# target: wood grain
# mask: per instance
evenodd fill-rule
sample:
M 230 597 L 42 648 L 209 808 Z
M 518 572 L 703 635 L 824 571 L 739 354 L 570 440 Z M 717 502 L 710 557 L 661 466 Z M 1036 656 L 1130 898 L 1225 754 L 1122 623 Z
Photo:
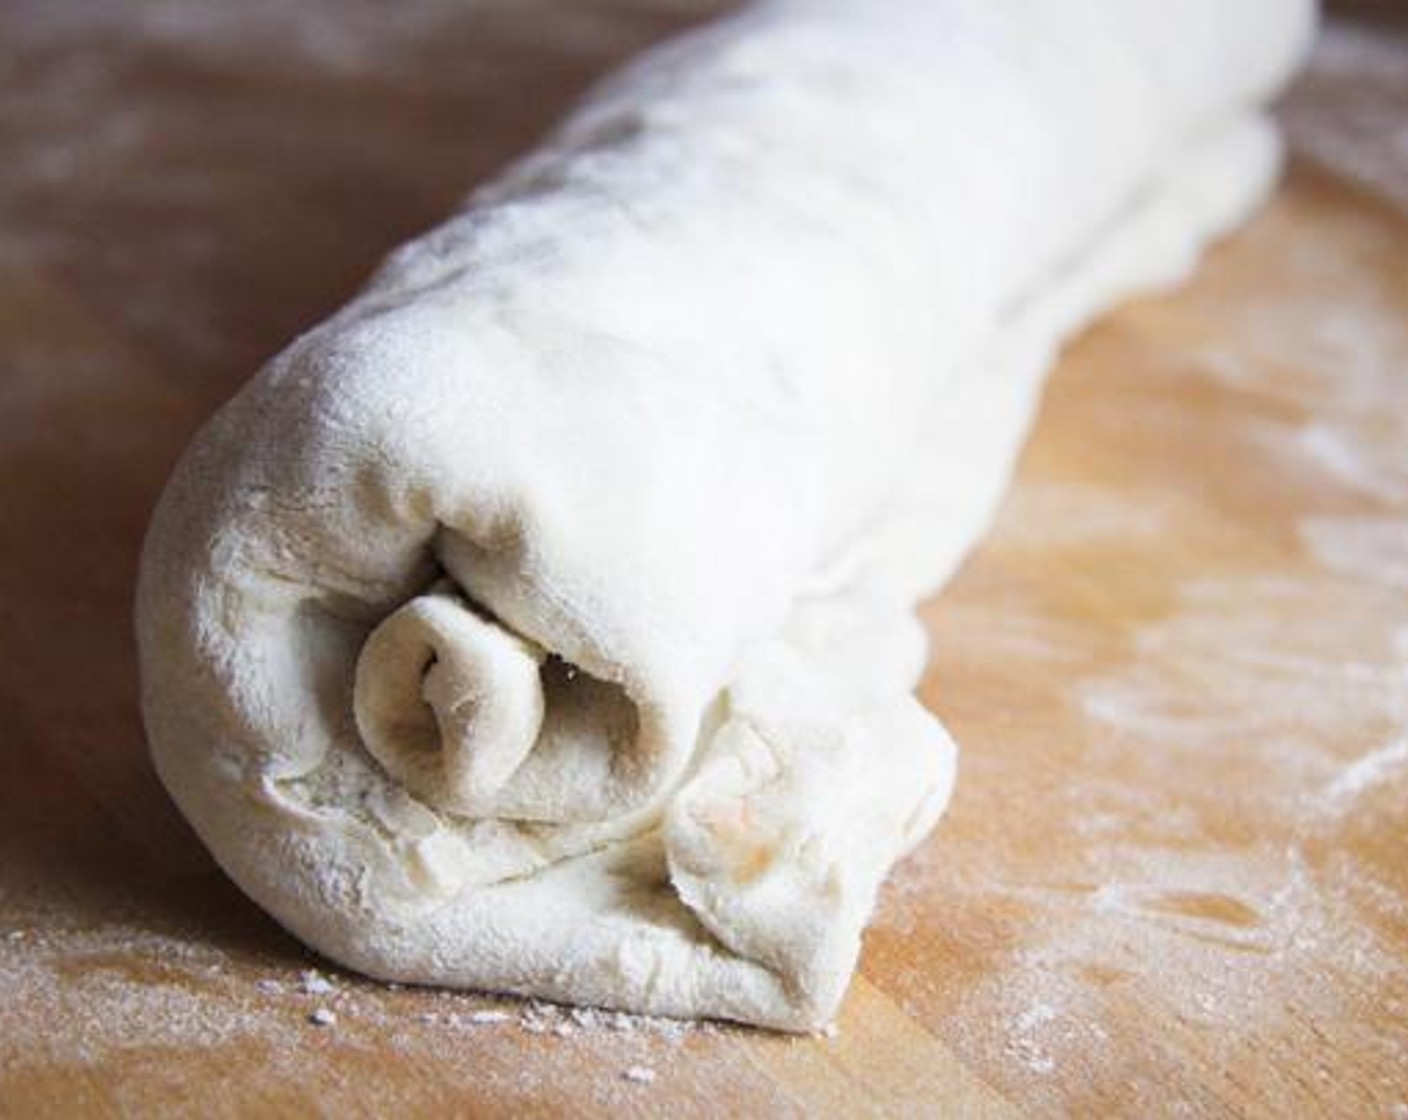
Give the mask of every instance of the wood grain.
M 220 877 L 165 798 L 146 761 L 135 701 L 129 606 L 141 531 L 162 481 L 197 424 L 285 340 L 335 307 L 390 245 L 440 216 L 466 187 L 524 148 L 593 76 L 637 47 L 720 6 L 689 2 L 306 4 L 181 5 L 24 0 L 0 10 L 0 620 L 0 1115 L 655 1116 L 1408 1115 L 1408 262 L 1408 217 L 1338 168 L 1299 155 L 1276 201 L 1177 293 L 1122 308 L 1069 348 L 994 531 L 949 589 L 924 607 L 935 650 L 922 693 L 965 747 L 953 811 L 886 889 L 835 1038 L 792 1040 L 741 1029 L 583 1023 L 475 996 L 388 989 L 326 970 Z M 1287 111 L 1298 129 L 1384 102 L 1341 54 L 1333 71 L 1311 73 Z M 335 990 L 306 994 L 299 972 L 322 967 Z M 507 1023 L 467 1023 L 474 1008 L 503 1008 Z M 1305 131 L 1303 150 L 1323 160 L 1324 137 Z M 338 1021 L 320 1029 L 306 1017 L 325 1005 Z

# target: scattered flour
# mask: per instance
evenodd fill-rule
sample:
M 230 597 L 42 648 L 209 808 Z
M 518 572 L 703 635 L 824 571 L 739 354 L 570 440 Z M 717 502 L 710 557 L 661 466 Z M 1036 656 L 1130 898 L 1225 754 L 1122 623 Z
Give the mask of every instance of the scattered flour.
M 1361 494 L 1399 506 L 1408 506 L 1408 459 L 1396 450 L 1408 444 L 1408 411 L 1390 410 L 1378 419 L 1393 427 L 1383 440 L 1369 441 L 1361 431 L 1324 420 L 1313 420 L 1298 432 L 1301 449 L 1315 464 L 1332 477 Z
M 1328 808 L 1346 812 L 1367 789 L 1396 778 L 1398 770 L 1408 765 L 1408 738 L 1402 738 L 1360 757 L 1344 769 L 1322 793 L 1322 800 Z
M 1056 1010 L 1046 1003 L 1038 1002 L 1020 1013 L 1011 1024 L 1006 1050 L 1032 1072 L 1042 1075 L 1049 1074 L 1055 1071 L 1057 1063 L 1038 1039 L 1038 1029 L 1055 1019 L 1057 1014 Z
M 126 1050 L 156 1047 L 213 1047 L 246 1040 L 267 1042 L 277 1054 L 297 1049 L 296 1025 L 305 1021 L 328 1026 L 346 1014 L 363 1024 L 384 1027 L 410 1023 L 450 1041 L 470 1028 L 512 1027 L 561 1039 L 621 1040 L 622 1045 L 678 1046 L 689 1038 L 723 1036 L 731 1029 L 721 1024 L 677 1020 L 542 1003 L 525 1003 L 513 1010 L 482 1006 L 482 996 L 444 991 L 395 989 L 353 977 L 340 984 L 316 969 L 296 969 L 270 976 L 268 967 L 233 958 L 198 935 L 189 939 L 156 933 L 140 924 L 111 923 L 83 929 L 51 925 L 39 914 L 23 928 L 8 928 L 0 938 L 0 1075 L 35 1054 L 46 1054 L 59 1063 L 97 1061 Z M 290 1004 L 288 996 L 333 997 L 334 1003 Z
M 306 995 L 328 995 L 333 993 L 337 990 L 335 985 L 325 977 L 315 970 L 304 970 L 299 977 L 299 990 Z
M 1408 589 L 1408 519 L 1402 516 L 1311 516 L 1300 521 L 1300 534 L 1307 547 L 1324 568 L 1360 580 L 1370 581 L 1395 589 Z

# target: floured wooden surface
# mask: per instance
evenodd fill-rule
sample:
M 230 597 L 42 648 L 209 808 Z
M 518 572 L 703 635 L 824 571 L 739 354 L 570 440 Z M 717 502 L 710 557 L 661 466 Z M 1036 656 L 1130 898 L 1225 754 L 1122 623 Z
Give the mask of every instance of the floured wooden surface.
M 160 483 L 196 423 L 290 335 L 333 309 L 386 249 L 444 212 L 468 185 L 526 146 L 588 79 L 624 53 L 710 10 L 708 3 L 455 3 L 298 5 L 30 2 L 0 8 L 0 354 L 0 611 L 7 639 L 0 679 L 0 1113 L 272 1112 L 677 1115 L 1068 1112 L 1408 1116 L 1408 459 L 1408 45 L 1380 31 L 1337 30 L 1286 110 L 1302 154 L 1276 204 L 1174 297 L 1129 306 L 1073 346 L 1052 384 L 1040 426 L 992 538 L 926 614 L 936 646 L 924 693 L 966 748 L 954 809 L 888 889 L 836 1037 L 794 1041 L 731 1028 L 672 1025 L 382 987 L 323 970 L 217 874 L 158 789 L 141 747 L 128 616 L 137 542 Z

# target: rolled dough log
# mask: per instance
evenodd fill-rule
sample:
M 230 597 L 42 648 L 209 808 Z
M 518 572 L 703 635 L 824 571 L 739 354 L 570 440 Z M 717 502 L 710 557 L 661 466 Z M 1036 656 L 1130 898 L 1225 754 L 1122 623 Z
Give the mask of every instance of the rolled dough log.
M 912 604 L 944 580 L 979 534 L 1000 495 L 1054 351 L 1068 333 L 1126 293 L 1177 280 L 1209 239 L 1242 219 L 1274 180 L 1279 144 L 1260 110 L 1300 58 L 1314 19 L 1307 0 L 776 0 L 656 49 L 597 90 L 542 147 L 471 198 L 459 215 L 395 252 L 350 305 L 279 354 L 200 434 L 169 483 L 146 540 L 138 606 L 145 717 L 160 776 L 216 857 L 241 887 L 305 942 L 347 966 L 385 979 L 488 989 L 671 1015 L 725 1017 L 794 1031 L 818 1027 L 837 1009 L 883 875 L 931 827 L 950 795 L 956 750 L 911 694 L 926 656 Z

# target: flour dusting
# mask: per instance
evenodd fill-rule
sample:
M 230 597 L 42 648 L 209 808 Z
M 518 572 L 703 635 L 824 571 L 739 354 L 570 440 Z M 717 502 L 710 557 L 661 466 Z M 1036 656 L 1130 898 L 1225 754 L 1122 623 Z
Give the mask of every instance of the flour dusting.
M 1322 799 L 1327 807 L 1340 811 L 1347 811 L 1359 796 L 1372 787 L 1393 780 L 1398 770 L 1408 764 L 1408 738 L 1403 738 L 1361 756 L 1344 769 L 1323 792 Z

